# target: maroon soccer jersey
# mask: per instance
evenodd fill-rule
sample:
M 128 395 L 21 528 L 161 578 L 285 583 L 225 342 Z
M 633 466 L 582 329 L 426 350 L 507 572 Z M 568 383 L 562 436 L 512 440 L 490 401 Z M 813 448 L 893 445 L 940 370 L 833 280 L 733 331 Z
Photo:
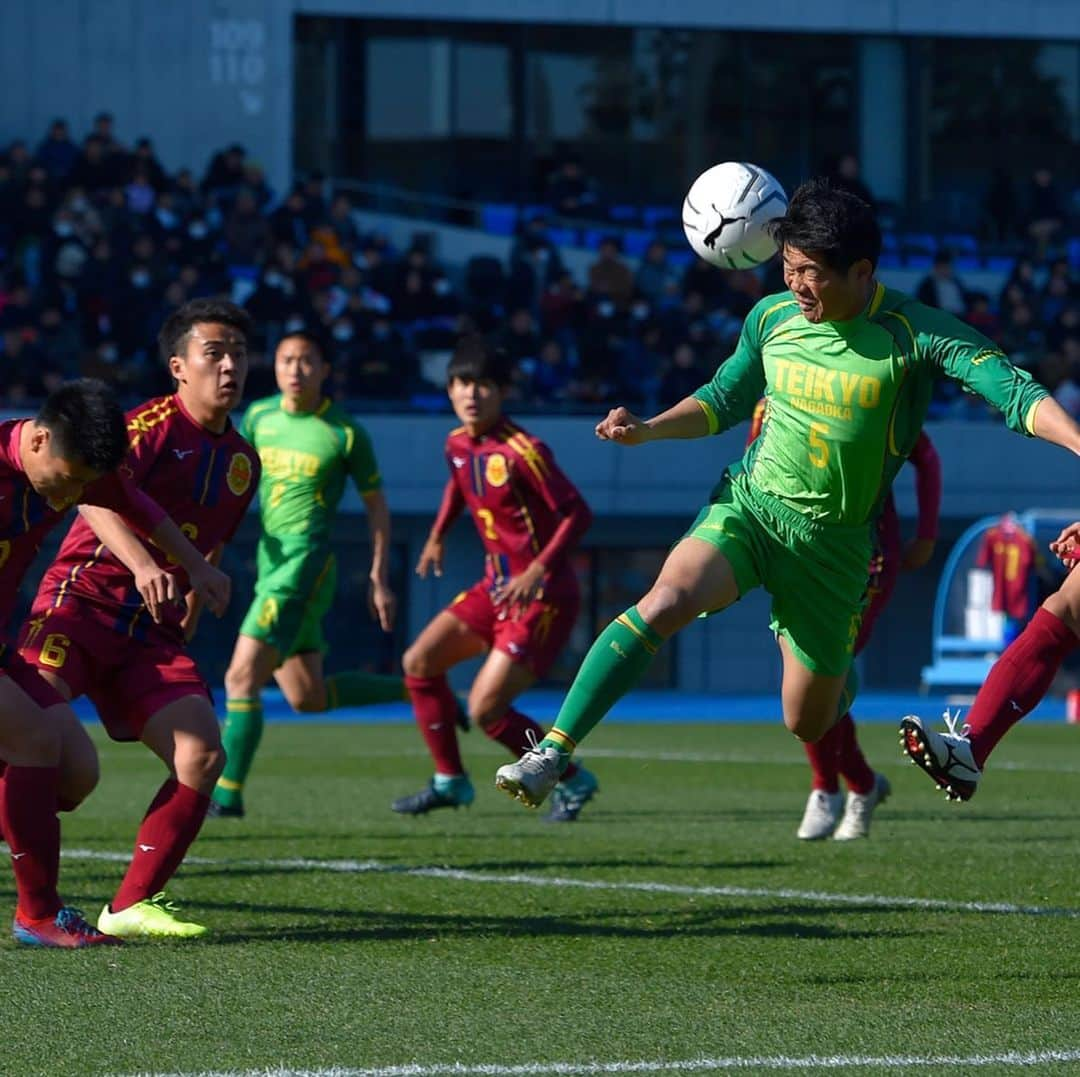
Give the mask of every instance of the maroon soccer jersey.
M 993 580 L 991 610 L 1004 612 L 1009 618 L 1024 619 L 1029 613 L 1031 574 L 1036 565 L 1038 555 L 1034 541 L 1028 533 L 1016 523 L 1007 518 L 991 528 L 984 535 L 976 560 L 976 566 L 991 569 Z
M 205 429 L 188 414 L 176 394 L 145 403 L 128 413 L 130 451 L 120 470 L 160 504 L 204 556 L 233 536 L 258 487 L 259 461 L 256 453 L 230 423 L 220 436 Z M 106 549 L 82 517 L 72 525 L 53 564 L 42 579 L 34 609 L 39 612 L 45 604 L 57 609 L 69 594 L 108 609 L 115 617 L 116 630 L 139 637 L 149 628 L 150 619 L 128 569 Z M 190 589 L 186 572 L 158 549 L 150 547 L 157 563 L 175 576 L 181 594 Z M 179 635 L 185 607 L 172 604 L 165 613 L 162 627 Z
M 460 427 L 449 434 L 445 449 L 450 474 L 434 529 L 436 534 L 443 535 L 465 506 L 469 509 L 486 553 L 486 578 L 495 582 L 523 572 L 535 559 L 544 564 L 551 576 L 568 569 L 566 558 L 591 523 L 591 512 L 578 490 L 556 464 L 547 446 L 504 417 L 488 433 L 473 439 Z
M 35 491 L 24 470 L 20 449 L 20 433 L 27 420 L 11 420 L 0 424 L 0 638 L 6 629 L 16 601 L 21 580 L 38 552 L 43 539 L 60 521 L 72 506 L 68 505 L 55 506 Z M 127 478 L 114 473 L 106 475 L 84 488 L 80 502 L 104 506 L 120 514 L 134 527 L 145 534 L 152 532 L 165 516 L 162 510 Z

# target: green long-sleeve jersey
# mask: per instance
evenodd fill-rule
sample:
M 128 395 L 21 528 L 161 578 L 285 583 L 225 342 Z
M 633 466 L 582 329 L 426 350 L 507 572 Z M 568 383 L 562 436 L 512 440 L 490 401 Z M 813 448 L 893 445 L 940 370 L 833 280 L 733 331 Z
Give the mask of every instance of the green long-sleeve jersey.
M 381 480 L 372 446 L 366 431 L 326 398 L 313 413 L 292 413 L 284 409 L 281 394 L 254 402 L 243 417 L 241 432 L 258 452 L 262 466 L 259 493 L 260 514 L 264 533 L 280 538 L 302 537 L 314 543 L 326 541 L 349 476 L 363 496 L 381 488 Z
M 874 517 L 898 470 L 911 452 L 926 416 L 936 378 L 950 376 L 1000 410 L 1011 429 L 1031 436 L 1036 407 L 1049 393 L 1025 372 L 1015 368 L 993 342 L 953 316 L 879 284 L 865 311 L 850 321 L 813 324 L 804 319 L 790 291 L 764 298 L 747 314 L 735 352 L 694 396 L 708 418 L 711 433 L 721 432 L 750 417 L 759 398 L 767 397 L 762 435 L 748 449 L 742 463 L 752 485 L 818 522 L 860 526 Z

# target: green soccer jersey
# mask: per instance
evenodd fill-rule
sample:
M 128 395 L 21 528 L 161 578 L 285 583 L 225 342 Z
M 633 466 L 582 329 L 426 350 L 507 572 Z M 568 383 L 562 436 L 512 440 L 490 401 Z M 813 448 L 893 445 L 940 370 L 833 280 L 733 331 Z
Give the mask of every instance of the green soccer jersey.
M 366 431 L 326 398 L 314 413 L 296 414 L 285 411 L 281 394 L 252 403 L 242 421 L 241 432 L 257 450 L 263 467 L 259 490 L 260 513 L 264 534 L 282 538 L 301 536 L 313 542 L 326 541 L 349 475 L 362 495 L 381 489 L 381 479 L 370 440 Z
M 735 352 L 694 396 L 708 417 L 711 433 L 721 432 L 750 417 L 759 397 L 767 397 L 761 436 L 748 448 L 743 462 L 751 487 L 768 493 L 814 521 L 858 526 L 874 517 L 897 472 L 910 454 L 926 416 L 936 378 L 950 376 L 1003 412 L 1008 427 L 1030 436 L 1036 407 L 1049 393 L 1026 373 L 1013 366 L 995 344 L 953 316 L 879 284 L 864 313 L 847 322 L 808 323 L 790 292 L 765 297 L 747 315 Z

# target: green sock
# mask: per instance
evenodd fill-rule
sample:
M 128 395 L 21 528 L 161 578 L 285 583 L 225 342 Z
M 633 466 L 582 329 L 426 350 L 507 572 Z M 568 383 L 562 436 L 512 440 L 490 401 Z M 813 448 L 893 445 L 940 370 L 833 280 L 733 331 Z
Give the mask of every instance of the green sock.
M 225 768 L 214 789 L 212 799 L 223 807 L 241 807 L 243 785 L 250 770 L 263 730 L 263 711 L 261 699 L 226 699 L 226 721 L 222 736 L 227 759 Z
M 618 700 L 636 684 L 647 669 L 663 640 L 641 617 L 635 607 L 631 607 L 607 626 L 589 650 L 568 693 L 553 727 L 541 743 L 570 753 Z
M 404 685 L 404 677 L 374 674 L 357 671 L 337 674 L 326 679 L 327 710 L 332 710 L 342 707 L 371 705 L 381 703 L 406 701 L 409 697 Z

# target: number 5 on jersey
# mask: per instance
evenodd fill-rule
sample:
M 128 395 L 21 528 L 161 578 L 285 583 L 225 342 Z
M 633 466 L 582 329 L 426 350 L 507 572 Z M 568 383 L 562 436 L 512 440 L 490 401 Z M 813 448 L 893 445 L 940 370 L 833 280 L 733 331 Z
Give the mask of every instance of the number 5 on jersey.
M 809 430 L 809 460 L 817 468 L 827 468 L 830 452 L 829 445 L 823 435 L 828 435 L 830 431 L 828 424 L 817 422 L 811 422 Z

